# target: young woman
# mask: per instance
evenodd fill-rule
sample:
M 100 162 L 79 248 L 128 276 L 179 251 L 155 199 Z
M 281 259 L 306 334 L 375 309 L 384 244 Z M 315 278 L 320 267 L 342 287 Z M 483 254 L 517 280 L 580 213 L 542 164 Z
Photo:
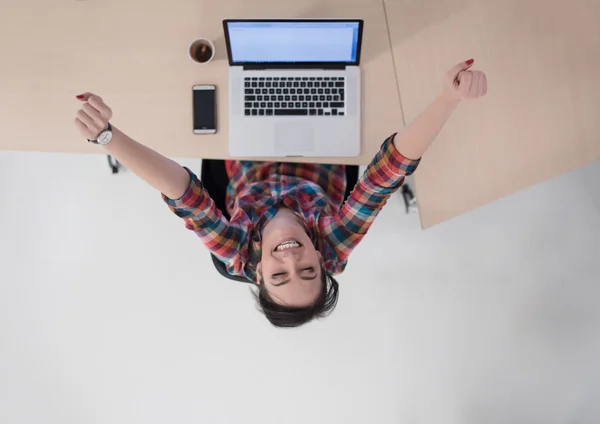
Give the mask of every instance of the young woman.
M 196 176 L 189 170 L 135 141 L 108 123 L 114 114 L 99 96 L 89 93 L 76 96 L 83 104 L 74 121 L 84 137 L 99 142 L 106 152 L 162 193 L 164 201 L 226 266 L 229 273 L 246 277 L 258 286 L 257 300 L 266 316 L 273 325 L 283 327 L 299 326 L 315 318 L 328 315 L 336 306 L 338 295 L 338 284 L 332 275 L 343 272 L 350 252 L 362 239 L 385 202 L 404 183 L 404 177 L 415 171 L 423 155 L 461 100 L 479 98 L 487 93 L 487 82 L 484 72 L 470 70 L 474 60 L 468 60 L 455 66 L 446 73 L 442 92 L 429 108 L 401 132 L 388 137 L 344 204 L 345 170 L 343 165 L 300 164 L 273 162 L 227 161 L 226 166 L 230 179 L 227 195 L 227 207 L 231 220 L 224 218 Z

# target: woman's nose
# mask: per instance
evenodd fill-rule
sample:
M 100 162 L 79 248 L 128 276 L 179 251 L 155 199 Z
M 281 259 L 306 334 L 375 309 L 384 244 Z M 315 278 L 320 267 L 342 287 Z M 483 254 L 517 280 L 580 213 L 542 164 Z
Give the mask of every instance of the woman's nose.
M 286 252 L 283 252 L 282 257 L 284 259 L 293 259 L 297 260 L 299 258 L 300 254 L 300 252 L 298 251 L 290 251 Z

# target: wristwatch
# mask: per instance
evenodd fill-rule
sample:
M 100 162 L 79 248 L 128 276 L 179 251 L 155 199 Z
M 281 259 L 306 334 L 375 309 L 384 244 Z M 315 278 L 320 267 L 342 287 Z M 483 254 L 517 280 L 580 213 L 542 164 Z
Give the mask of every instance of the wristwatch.
M 112 127 L 110 123 L 109 122 L 107 127 L 108 128 L 103 131 L 97 136 L 96 140 L 92 140 L 88 139 L 88 142 L 95 143 L 93 144 L 107 145 L 112 139 L 113 135 L 112 131 Z

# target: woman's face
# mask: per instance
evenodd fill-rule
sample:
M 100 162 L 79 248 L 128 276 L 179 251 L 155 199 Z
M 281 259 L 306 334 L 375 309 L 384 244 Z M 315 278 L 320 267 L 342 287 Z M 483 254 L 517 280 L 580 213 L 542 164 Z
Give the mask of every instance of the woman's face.
M 283 208 L 263 227 L 261 247 L 262 252 L 261 261 L 257 266 L 257 283 L 264 285 L 272 299 L 279 304 L 294 307 L 302 307 L 312 305 L 321 292 L 321 255 L 315 248 L 299 218 L 288 209 Z

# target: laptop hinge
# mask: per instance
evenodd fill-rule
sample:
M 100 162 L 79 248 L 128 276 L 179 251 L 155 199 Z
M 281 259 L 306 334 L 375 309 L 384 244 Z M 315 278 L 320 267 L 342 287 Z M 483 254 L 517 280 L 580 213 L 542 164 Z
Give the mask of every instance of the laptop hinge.
M 244 64 L 243 67 L 243 71 L 250 71 L 279 70 L 284 69 L 291 70 L 303 69 L 322 70 L 346 70 L 346 64 L 317 64 L 319 65 L 311 64 L 294 63 L 292 64 Z

